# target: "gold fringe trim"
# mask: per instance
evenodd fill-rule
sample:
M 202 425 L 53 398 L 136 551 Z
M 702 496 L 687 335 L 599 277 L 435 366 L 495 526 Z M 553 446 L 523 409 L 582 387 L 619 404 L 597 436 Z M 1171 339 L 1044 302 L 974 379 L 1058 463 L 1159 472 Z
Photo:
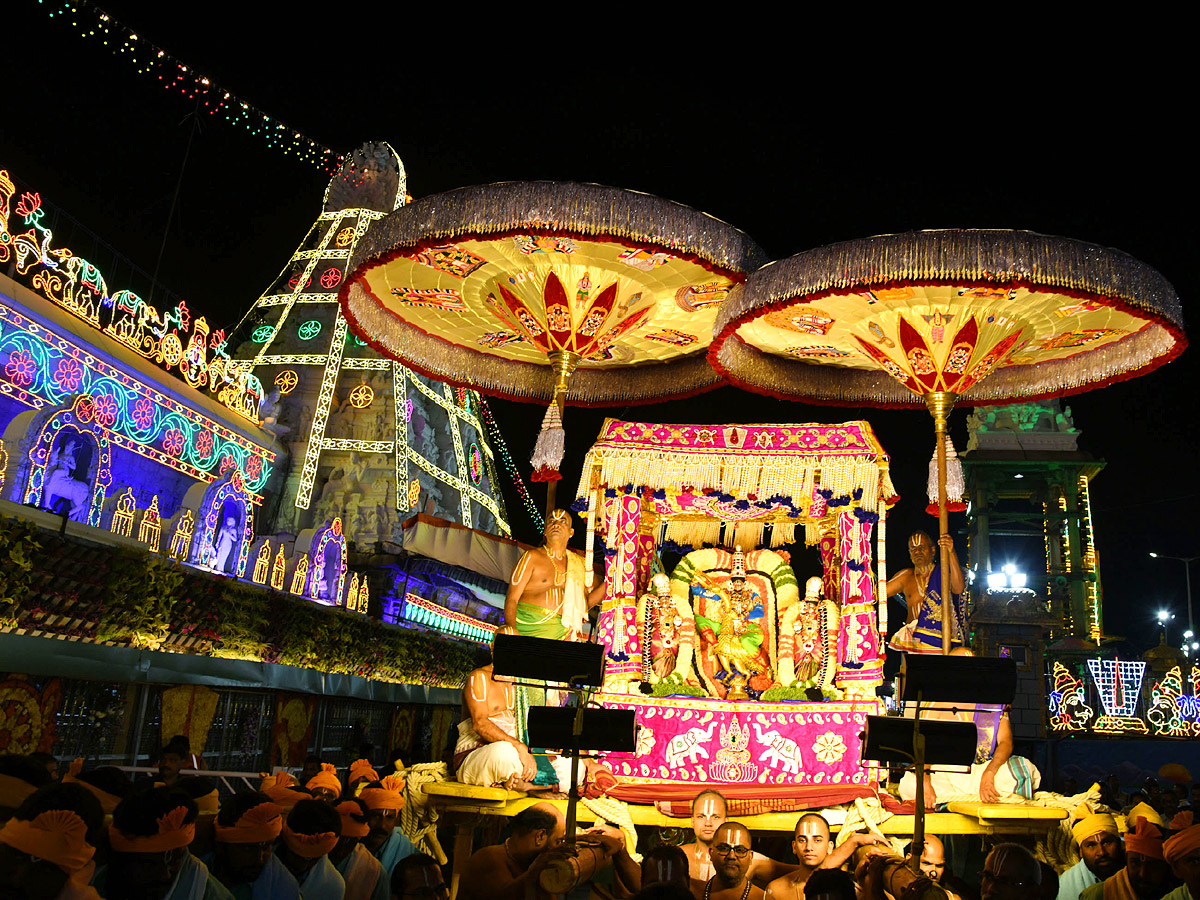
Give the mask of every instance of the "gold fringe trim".
M 1120 251 L 1066 238 L 1007 230 L 947 230 L 888 235 L 844 242 L 802 253 L 759 269 L 722 304 L 713 331 L 718 335 L 732 323 L 752 320 L 765 309 L 779 303 L 796 302 L 828 290 L 861 290 L 906 281 L 924 281 L 1004 284 L 1018 281 L 1113 299 L 1183 328 L 1181 304 L 1173 286 L 1155 269 Z M 1027 398 L 1074 393 L 1144 367 L 1176 351 L 1180 340 L 1158 321 L 1148 321 L 1145 328 L 1118 341 L 1062 359 L 1001 368 L 959 396 L 958 406 L 1017 401 Z M 792 360 L 762 352 L 734 335 L 723 340 L 717 351 L 717 361 L 736 384 L 777 396 L 848 405 L 923 406 L 923 401 L 884 372 Z
M 409 247 L 430 239 L 453 238 L 466 234 L 497 233 L 522 229 L 619 238 L 648 243 L 698 257 L 713 265 L 740 273 L 756 270 L 769 260 L 765 252 L 745 232 L 706 213 L 645 193 L 592 184 L 544 182 L 510 182 L 466 187 L 423 198 L 392 213 L 373 225 L 357 244 L 347 271 L 354 271 L 362 262 L 398 247 Z
M 885 464 L 872 457 L 771 456 L 766 458 L 745 454 L 690 453 L 685 451 L 644 449 L 616 450 L 610 447 L 592 447 L 585 456 L 577 497 L 583 497 L 591 484 L 618 486 L 632 484 L 638 487 L 680 492 L 686 486 L 699 490 L 714 489 L 743 499 L 752 494 L 762 500 L 777 495 L 792 497 L 797 506 L 807 505 L 816 487 L 832 491 L 835 497 L 850 496 L 861 489 L 862 495 L 856 504 L 874 512 L 881 499 L 891 498 L 895 493 Z

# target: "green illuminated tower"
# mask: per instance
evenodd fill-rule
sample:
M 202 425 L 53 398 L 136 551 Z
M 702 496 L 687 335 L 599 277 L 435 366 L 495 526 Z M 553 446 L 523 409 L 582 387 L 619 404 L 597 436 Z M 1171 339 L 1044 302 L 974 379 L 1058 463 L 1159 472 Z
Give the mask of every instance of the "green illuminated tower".
M 1062 409 L 1056 399 L 1008 406 L 976 408 L 969 421 L 970 439 L 963 461 L 970 506 L 967 516 L 973 605 L 977 607 L 991 593 L 1011 592 L 1013 585 L 998 585 L 989 591 L 989 575 L 1000 581 L 1009 562 L 1027 575 L 1027 589 L 1038 596 L 1058 623 L 1051 627 L 1051 638 L 1074 637 L 1097 643 L 1103 639 L 1102 589 L 1092 526 L 1089 483 L 1105 465 L 1077 447 L 1079 432 L 1072 423 L 1070 407 Z
M 230 335 L 231 357 L 249 364 L 269 395 L 264 414 L 266 427 L 276 432 L 291 454 L 290 467 L 274 519 L 276 529 L 293 533 L 341 515 L 346 537 L 362 546 L 399 540 L 399 524 L 413 512 L 428 512 L 486 532 L 510 533 L 496 481 L 494 462 L 483 419 L 487 414 L 477 394 L 429 380 L 373 351 L 350 332 L 336 299 L 353 249 L 374 223 L 406 202 L 404 165 L 388 143 L 366 143 L 349 156 L 326 190 L 321 213 L 278 276 Z

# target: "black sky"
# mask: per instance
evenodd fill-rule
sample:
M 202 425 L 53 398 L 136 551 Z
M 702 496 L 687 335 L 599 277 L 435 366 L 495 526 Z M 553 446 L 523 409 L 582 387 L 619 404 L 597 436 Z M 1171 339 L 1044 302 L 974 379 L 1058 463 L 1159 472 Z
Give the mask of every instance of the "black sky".
M 1176 286 L 1187 312 L 1197 288 L 1195 151 L 1189 142 L 1195 91 L 1185 46 L 1173 46 L 1169 25 L 1148 29 L 1137 21 L 1055 23 L 1007 8 L 955 35 L 945 23 L 888 21 L 870 27 L 866 9 L 815 8 L 771 19 L 735 5 L 693 10 L 509 6 L 483 17 L 463 6 L 333 5 L 313 11 L 271 3 L 139 4 L 123 0 L 105 6 L 118 19 L 245 99 L 340 152 L 369 139 L 387 139 L 403 158 L 414 197 L 492 180 L 585 180 L 643 190 L 699 208 L 744 229 L 775 258 L 834 241 L 916 228 L 1005 227 L 1060 234 L 1117 247 L 1158 268 Z M 146 269 L 153 271 L 187 142 L 192 103 L 147 78 L 32 0 L 15 0 L 5 8 L 0 71 L 4 86 L 0 163 Z M 1148 551 L 1200 556 L 1195 517 L 1199 502 L 1194 350 L 1152 375 L 1070 399 L 1083 448 L 1109 463 L 1092 488 L 1108 630 L 1144 646 L 1157 641 L 1152 612 L 1163 605 L 1186 619 L 1182 565 L 1151 560 Z M 215 325 L 234 323 L 276 275 L 319 211 L 327 175 L 222 122 L 209 120 L 193 141 L 159 277 Z M 568 412 L 567 484 L 573 491 L 582 455 L 604 415 L 684 422 L 870 420 L 891 456 L 903 500 L 889 527 L 893 565 L 903 558 L 903 537 L 913 527 L 937 527 L 924 513 L 924 470 L 933 444 L 925 413 L 819 408 L 773 401 L 725 388 L 701 398 L 663 406 Z M 526 460 L 541 411 L 524 405 L 492 401 L 516 460 Z M 520 537 L 531 538 L 520 504 L 509 492 L 509 510 Z M 965 411 L 952 420 L 959 449 L 965 444 Z

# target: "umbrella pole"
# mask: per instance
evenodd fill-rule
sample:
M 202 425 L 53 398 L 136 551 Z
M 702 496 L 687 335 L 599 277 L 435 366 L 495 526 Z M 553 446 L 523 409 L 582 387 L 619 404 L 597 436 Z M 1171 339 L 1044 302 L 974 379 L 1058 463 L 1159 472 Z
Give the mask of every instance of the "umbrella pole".
M 948 435 L 948 416 L 957 397 L 953 392 L 941 391 L 927 394 L 925 398 L 927 407 L 934 418 L 938 475 L 939 539 L 939 563 L 942 616 L 942 655 L 949 655 L 952 637 L 951 626 L 953 610 L 949 568 L 949 549 L 940 545 L 940 538 L 948 534 L 947 490 L 946 486 L 947 472 L 946 442 Z

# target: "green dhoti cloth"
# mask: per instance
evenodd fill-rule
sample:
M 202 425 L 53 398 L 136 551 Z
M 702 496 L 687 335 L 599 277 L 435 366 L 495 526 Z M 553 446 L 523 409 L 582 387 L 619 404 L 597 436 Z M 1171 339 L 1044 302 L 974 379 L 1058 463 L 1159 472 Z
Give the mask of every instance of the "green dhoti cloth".
M 518 633 L 522 635 L 548 639 L 560 640 L 565 638 L 568 630 L 564 625 L 558 610 L 551 610 L 539 606 L 518 602 L 516 609 L 516 621 L 515 626 Z

